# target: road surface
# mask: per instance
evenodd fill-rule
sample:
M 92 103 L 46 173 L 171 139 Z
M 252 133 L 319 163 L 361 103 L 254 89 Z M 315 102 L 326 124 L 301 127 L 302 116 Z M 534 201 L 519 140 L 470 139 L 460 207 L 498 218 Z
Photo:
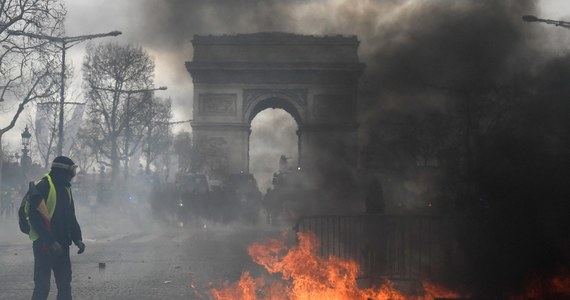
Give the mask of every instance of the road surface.
M 83 215 L 79 214 L 78 218 L 83 230 L 86 252 L 80 255 L 76 254 L 77 247 L 72 246 L 71 256 L 73 268 L 72 288 L 74 299 L 210 299 L 209 292 L 212 287 L 219 287 L 224 281 L 233 282 L 238 280 L 243 271 L 249 271 L 254 275 L 262 271 L 260 267 L 253 263 L 246 253 L 247 246 L 255 241 L 262 241 L 268 237 L 278 237 L 279 229 L 262 226 L 229 225 L 197 224 L 181 228 L 173 226 L 159 226 L 150 220 L 140 219 L 136 222 L 131 220 L 121 220 L 120 214 L 106 217 Z M 15 216 L 10 219 L 0 219 L 0 299 L 30 299 L 33 287 L 33 259 L 30 240 L 17 230 L 17 220 Z M 49 299 L 56 299 L 56 289 L 53 277 Z

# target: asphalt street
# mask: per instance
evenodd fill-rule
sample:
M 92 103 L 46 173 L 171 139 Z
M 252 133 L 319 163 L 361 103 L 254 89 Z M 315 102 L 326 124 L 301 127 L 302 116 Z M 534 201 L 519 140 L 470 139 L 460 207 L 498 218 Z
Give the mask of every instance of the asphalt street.
M 201 223 L 183 227 L 167 226 L 158 226 L 149 219 L 140 219 L 136 222 L 129 220 L 117 220 L 120 214 L 103 218 L 96 216 L 78 215 L 80 223 L 84 220 L 82 227 L 85 242 L 87 246 L 86 252 L 80 255 L 76 254 L 76 247 L 72 246 L 71 257 L 73 268 L 72 288 L 74 299 L 210 299 L 209 291 L 214 287 L 219 287 L 224 282 L 233 282 L 238 280 L 243 271 L 250 271 L 252 275 L 262 271 L 260 267 L 254 264 L 248 256 L 246 250 L 247 246 L 255 241 L 261 241 L 267 237 L 277 237 L 279 229 L 263 226 L 227 225 L 205 224 Z M 0 299 L 30 299 L 33 288 L 33 260 L 31 244 L 27 237 L 18 231 L 16 217 L 0 220 Z M 52 285 L 49 299 L 56 299 L 56 288 L 52 277 Z

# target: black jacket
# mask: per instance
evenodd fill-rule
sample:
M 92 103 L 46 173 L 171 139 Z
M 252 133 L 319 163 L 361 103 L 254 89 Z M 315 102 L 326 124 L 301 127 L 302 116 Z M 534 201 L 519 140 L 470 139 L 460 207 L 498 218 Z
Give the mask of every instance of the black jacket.
M 50 175 L 56 190 L 56 204 L 54 212 L 50 222 L 51 225 L 49 229 L 46 225 L 41 215 L 36 208 L 40 205 L 41 197 L 31 197 L 29 215 L 31 225 L 38 234 L 40 239 L 50 244 L 55 240 L 63 246 L 69 246 L 75 240 L 82 240 L 81 230 L 76 218 L 73 197 L 69 198 L 71 194 L 71 185 L 62 172 L 67 172 L 63 170 L 51 170 Z M 36 186 L 42 198 L 47 200 L 50 186 L 45 176 Z M 69 195 L 66 187 L 69 188 Z

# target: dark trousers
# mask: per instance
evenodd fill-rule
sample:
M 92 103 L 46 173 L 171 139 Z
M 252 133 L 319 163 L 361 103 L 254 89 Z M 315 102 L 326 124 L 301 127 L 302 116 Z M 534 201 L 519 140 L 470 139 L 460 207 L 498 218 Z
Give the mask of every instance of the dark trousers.
M 71 266 L 69 250 L 69 246 L 62 246 L 62 254 L 56 257 L 50 256 L 42 251 L 42 242 L 37 240 L 33 242 L 34 266 L 34 289 L 32 297 L 32 300 L 44 300 L 48 298 L 50 289 L 51 271 L 53 270 L 54 275 L 57 288 L 58 289 L 57 300 L 72 300 L 71 291 Z

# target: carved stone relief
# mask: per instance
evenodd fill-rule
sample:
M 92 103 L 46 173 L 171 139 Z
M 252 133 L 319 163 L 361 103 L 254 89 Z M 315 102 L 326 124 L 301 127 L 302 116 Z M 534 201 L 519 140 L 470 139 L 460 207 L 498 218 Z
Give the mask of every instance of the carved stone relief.
M 237 94 L 200 94 L 199 99 L 200 103 L 199 104 L 200 114 L 205 115 L 235 115 L 237 111 L 236 106 L 237 98 Z
M 307 90 L 303 89 L 244 89 L 244 100 L 243 111 L 245 112 L 249 110 L 253 104 L 257 102 L 257 100 L 263 100 L 273 98 L 279 98 L 289 100 L 295 102 L 298 106 L 302 107 L 306 107 L 307 101 Z
M 350 109 L 349 100 L 350 99 L 348 95 L 340 94 L 318 94 L 314 96 L 313 115 L 319 119 L 323 119 L 343 116 L 348 113 Z

